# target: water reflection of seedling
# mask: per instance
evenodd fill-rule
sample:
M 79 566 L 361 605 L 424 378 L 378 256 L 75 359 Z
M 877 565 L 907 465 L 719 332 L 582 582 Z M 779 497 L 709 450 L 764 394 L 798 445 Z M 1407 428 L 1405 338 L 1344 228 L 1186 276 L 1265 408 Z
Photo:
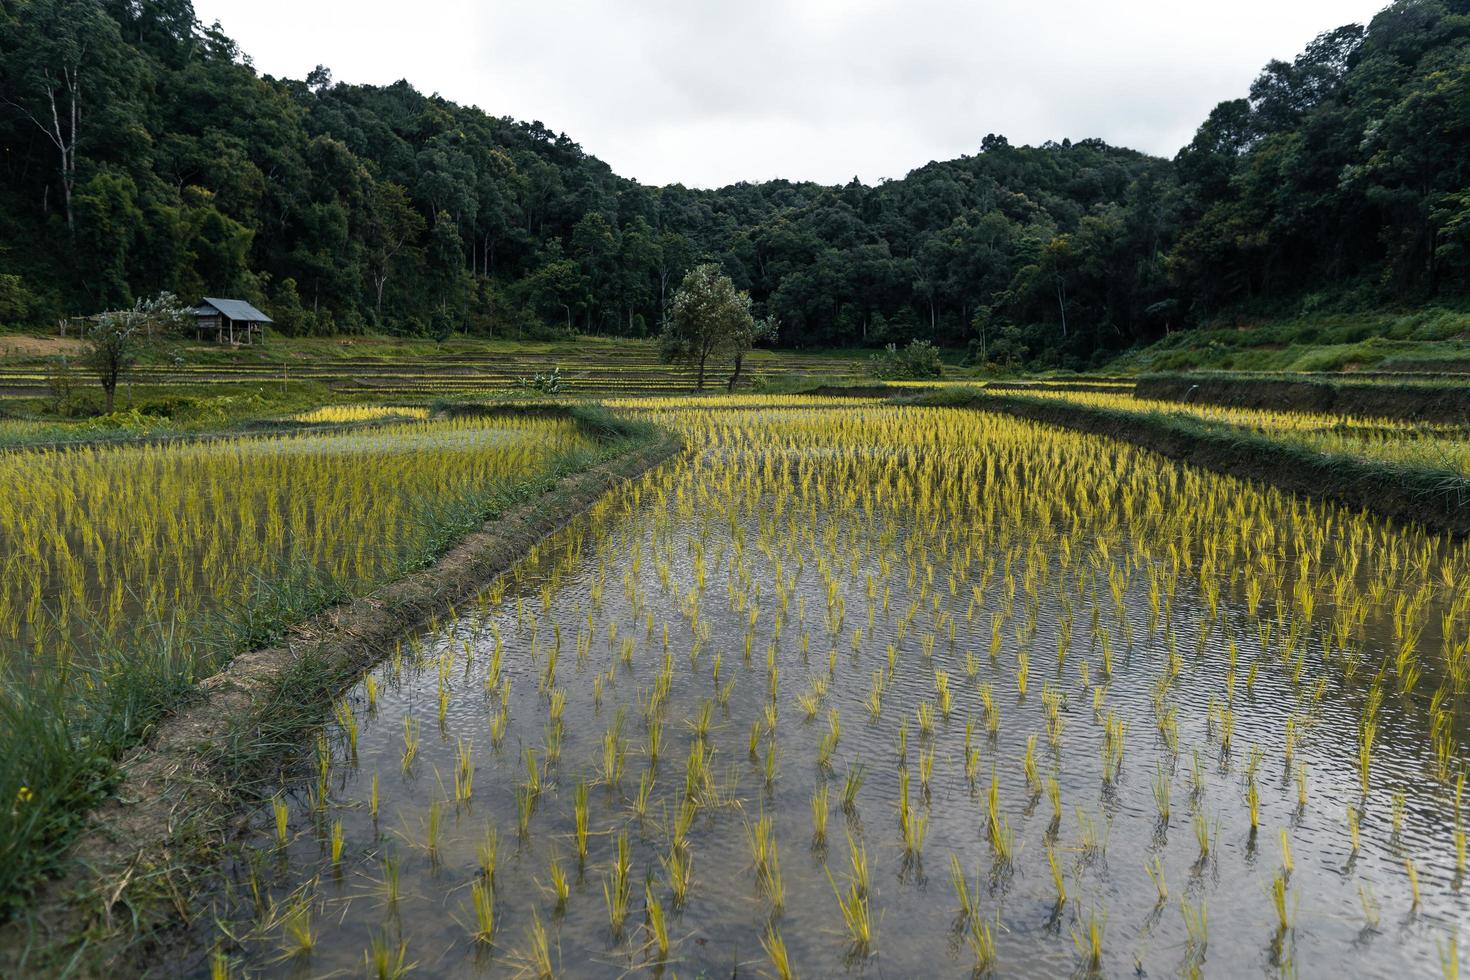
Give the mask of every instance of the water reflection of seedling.
M 385 852 L 381 861 L 383 877 L 381 886 L 385 903 L 390 909 L 396 907 L 400 896 L 400 859 L 394 854 Z
M 1126 727 L 1125 721 L 1110 711 L 1105 719 L 1102 746 L 1104 783 L 1112 782 L 1120 773 L 1124 754 Z
M 1188 959 L 1196 966 L 1203 957 L 1208 943 L 1208 914 L 1205 900 L 1201 898 L 1197 906 L 1193 906 L 1186 902 L 1181 902 L 1181 912 L 1187 935 L 1186 946 Z
M 1276 912 L 1279 932 L 1283 933 L 1291 929 L 1291 916 L 1287 901 L 1288 895 L 1288 886 L 1285 872 L 1278 872 L 1271 882 L 1270 893 L 1273 908 Z
M 989 924 L 983 921 L 977 916 L 972 916 L 970 923 L 970 927 L 966 934 L 966 939 L 974 957 L 974 975 L 986 975 L 992 970 L 996 961 L 996 950 Z
M 1095 910 L 1089 910 L 1086 918 L 1073 933 L 1074 943 L 1083 962 L 1084 968 L 1091 972 L 1100 971 L 1102 963 L 1102 949 L 1105 921 Z
M 776 980 L 793 980 L 795 975 L 785 943 L 773 923 L 768 925 L 766 930 L 761 939 L 762 947 L 766 953 L 771 965 Z
M 555 975 L 547 933 L 537 911 L 533 909 L 533 919 L 528 931 L 528 949 L 521 955 L 523 975 L 534 977 L 538 980 L 551 980 Z
M 438 799 L 431 801 L 428 810 L 425 825 L 425 847 L 430 860 L 437 863 L 439 857 L 442 823 L 442 805 Z
M 765 866 L 761 876 L 764 891 L 774 912 L 778 913 L 784 909 L 785 899 L 784 883 L 781 871 L 778 845 L 773 833 L 769 839 Z
M 364 952 L 365 975 L 374 980 L 400 980 L 411 972 L 415 966 L 407 961 L 407 942 L 401 938 L 395 945 L 385 933 L 375 933 L 370 942 L 369 949 Z
M 1205 779 L 1203 770 L 1201 766 L 1198 749 L 1191 749 L 1191 762 L 1189 771 L 1191 791 L 1193 796 L 1197 799 L 1203 794 L 1205 787 Z
M 1167 902 L 1169 894 L 1161 857 L 1155 857 L 1144 864 L 1144 870 L 1154 885 L 1156 893 L 1156 907 L 1160 907 Z
M 1381 919 L 1381 909 L 1378 901 L 1372 890 L 1371 884 L 1365 882 L 1358 885 L 1358 893 L 1366 927 L 1370 930 L 1377 930 Z
M 289 902 L 281 914 L 282 944 L 282 957 L 286 959 L 309 956 L 316 948 L 319 937 L 313 921 L 313 909 L 309 895 L 303 892 Z
M 1192 825 L 1198 848 L 1198 863 L 1203 864 L 1209 857 L 1213 847 L 1213 829 L 1201 810 L 1195 814 Z

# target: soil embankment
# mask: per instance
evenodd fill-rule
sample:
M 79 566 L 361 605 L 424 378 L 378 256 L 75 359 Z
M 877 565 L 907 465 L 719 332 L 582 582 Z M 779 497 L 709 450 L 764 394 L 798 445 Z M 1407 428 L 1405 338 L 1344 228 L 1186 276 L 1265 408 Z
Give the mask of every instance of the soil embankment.
M 1181 375 L 1158 375 L 1139 378 L 1134 396 L 1143 399 L 1209 404 L 1241 408 L 1303 412 L 1470 425 L 1470 384 L 1458 383 L 1409 384 L 1379 383 L 1344 383 L 1299 379 L 1239 378 Z

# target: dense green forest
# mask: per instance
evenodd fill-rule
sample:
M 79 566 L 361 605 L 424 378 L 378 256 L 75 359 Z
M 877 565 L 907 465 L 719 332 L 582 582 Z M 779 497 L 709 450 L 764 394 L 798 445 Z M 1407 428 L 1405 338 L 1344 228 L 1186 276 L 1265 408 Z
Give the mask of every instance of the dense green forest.
M 919 167 L 900 180 L 837 187 L 778 181 L 705 190 L 646 186 L 618 176 L 566 135 L 417 92 L 406 80 L 384 87 L 336 84 L 324 68 L 299 81 L 259 76 L 229 37 L 198 22 L 189 0 L 0 0 L 0 324 L 44 324 L 59 315 L 116 307 L 157 291 L 249 297 L 292 333 L 532 334 L 563 330 L 645 335 L 658 331 L 681 276 L 701 260 L 719 263 L 790 346 L 869 345 L 920 338 L 993 356 L 1081 367 L 1166 332 L 1246 309 L 1455 301 L 1470 293 L 1470 0 L 1397 0 L 1367 25 L 1323 33 L 1295 61 L 1269 63 L 1244 97 L 1219 104 L 1172 162 L 1089 139 L 1023 147 L 986 135 L 972 155 Z

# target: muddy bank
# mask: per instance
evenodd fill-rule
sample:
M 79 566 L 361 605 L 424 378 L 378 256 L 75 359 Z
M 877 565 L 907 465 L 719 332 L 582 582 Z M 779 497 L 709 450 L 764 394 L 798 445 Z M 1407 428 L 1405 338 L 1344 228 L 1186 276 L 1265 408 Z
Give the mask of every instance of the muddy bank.
M 904 389 L 883 384 L 821 385 L 798 393 L 827 397 L 878 398 L 886 398 L 901 393 Z
M 388 653 L 401 636 L 466 601 L 522 557 L 529 548 L 585 510 L 613 486 L 637 477 L 671 457 L 682 447 L 678 437 L 661 430 L 628 428 L 630 449 L 588 469 L 558 477 L 543 492 L 510 507 L 457 544 L 430 567 L 308 619 L 290 630 L 281 644 L 237 655 L 227 668 L 199 683 L 196 696 L 159 724 L 144 744 L 118 764 L 120 781 L 106 803 L 93 812 L 69 848 L 65 873 L 41 887 L 29 912 L 0 928 L 0 976 L 133 974 L 147 972 L 153 953 L 190 917 L 199 868 L 210 867 L 237 832 L 241 809 L 281 762 L 299 751 L 301 731 L 325 719 L 332 697 Z M 621 424 L 589 415 L 580 424 Z
M 1328 381 L 1176 375 L 1156 375 L 1139 378 L 1135 390 L 1136 398 L 1197 403 L 1243 408 L 1376 417 L 1440 423 L 1470 424 L 1470 383 L 1402 384 L 1389 383 L 1345 384 Z
M 1126 441 L 1187 464 L 1404 521 L 1417 522 L 1428 529 L 1460 536 L 1470 535 L 1470 479 L 1396 469 L 1346 457 L 1323 456 L 1252 433 L 1229 431 L 1157 414 L 1141 415 L 1013 396 L 996 395 L 932 401 L 936 404 L 1000 412 L 1017 417 Z
M 1079 381 L 994 381 L 986 383 L 984 387 L 990 390 L 1005 391 L 1060 391 L 1093 392 L 1119 394 L 1129 392 L 1129 386 L 1103 381 Z

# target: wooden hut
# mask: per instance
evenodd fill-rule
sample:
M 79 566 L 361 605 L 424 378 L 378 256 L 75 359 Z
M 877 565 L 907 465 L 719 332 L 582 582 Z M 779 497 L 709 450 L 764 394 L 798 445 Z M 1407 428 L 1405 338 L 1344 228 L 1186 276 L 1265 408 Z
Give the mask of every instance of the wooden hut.
M 268 316 L 244 300 L 205 297 L 192 311 L 196 319 L 196 335 L 199 340 L 212 340 L 216 342 L 252 344 L 258 335 L 263 336 L 265 325 L 273 322 Z

